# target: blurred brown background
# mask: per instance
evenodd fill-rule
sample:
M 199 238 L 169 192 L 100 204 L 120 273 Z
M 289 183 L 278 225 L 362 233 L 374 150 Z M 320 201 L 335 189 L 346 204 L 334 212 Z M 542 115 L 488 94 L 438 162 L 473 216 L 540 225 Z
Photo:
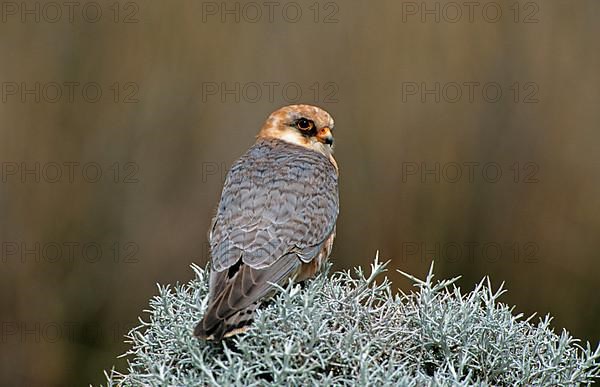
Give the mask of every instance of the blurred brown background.
M 600 340 L 600 301 L 597 295 L 600 242 L 600 151 L 600 72 L 600 1 L 483 1 L 478 3 L 380 1 L 360 4 L 347 1 L 223 3 L 188 1 L 79 2 L 77 6 L 43 2 L 2 2 L 0 37 L 2 100 L 0 104 L 0 159 L 3 168 L 0 189 L 0 322 L 0 374 L 6 385 L 41 386 L 99 384 L 112 364 L 124 368 L 122 335 L 135 324 L 159 284 L 191 280 L 190 264 L 207 262 L 206 233 L 229 165 L 249 146 L 266 116 L 279 106 L 298 101 L 324 106 L 336 119 L 336 156 L 341 169 L 341 211 L 333 258 L 336 269 L 369 264 L 377 251 L 395 267 L 423 278 L 433 257 L 439 277 L 463 275 L 460 286 L 467 290 L 488 273 L 496 286 L 505 280 L 509 293 L 502 300 L 528 315 L 535 311 L 555 316 L 554 325 L 595 344 Z M 406 290 L 412 286 L 392 270 L 395 285 Z

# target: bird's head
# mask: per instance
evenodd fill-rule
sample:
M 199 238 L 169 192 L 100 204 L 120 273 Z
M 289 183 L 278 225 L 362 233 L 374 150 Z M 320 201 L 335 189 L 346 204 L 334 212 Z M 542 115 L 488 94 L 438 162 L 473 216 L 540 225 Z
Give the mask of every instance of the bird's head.
M 332 133 L 334 128 L 334 122 L 332 117 L 324 110 L 318 107 L 309 105 L 290 105 L 281 108 L 273 112 L 266 121 L 258 134 L 258 138 L 275 138 L 311 149 L 321 153 L 328 157 L 332 154 L 334 138 Z

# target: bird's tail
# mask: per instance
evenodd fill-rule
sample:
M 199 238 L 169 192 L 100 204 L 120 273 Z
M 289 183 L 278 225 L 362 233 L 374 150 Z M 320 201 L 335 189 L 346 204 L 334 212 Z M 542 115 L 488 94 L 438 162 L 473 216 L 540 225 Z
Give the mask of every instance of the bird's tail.
M 219 272 L 211 272 L 211 300 L 202 320 L 195 328 L 194 335 L 209 340 L 219 340 L 246 331 L 253 320 L 255 311 L 262 301 L 269 298 L 277 291 L 273 284 L 285 284 L 289 278 L 295 276 L 294 272 L 300 267 L 301 260 L 294 253 L 290 253 L 264 268 L 260 269 L 255 269 L 241 262 L 234 274 L 230 273 L 231 270 Z
M 194 330 L 194 335 L 199 338 L 206 340 L 214 340 L 218 341 L 224 338 L 232 336 L 247 331 L 254 318 L 254 312 L 259 305 L 254 303 L 245 308 L 240 310 L 229 316 L 221 319 L 217 314 L 217 308 L 211 305 L 206 312 L 202 320 L 196 326 Z

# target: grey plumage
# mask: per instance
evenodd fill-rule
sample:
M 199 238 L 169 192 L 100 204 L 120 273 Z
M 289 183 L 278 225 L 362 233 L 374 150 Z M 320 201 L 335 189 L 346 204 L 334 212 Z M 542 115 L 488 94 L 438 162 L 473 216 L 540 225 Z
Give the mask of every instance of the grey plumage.
M 212 257 L 211 266 L 209 305 L 201 322 L 196 326 L 195 335 L 204 338 L 220 339 L 248 325 L 259 302 L 273 292 L 272 283 L 284 284 L 291 275 L 302 279 L 313 275 L 330 253 L 339 209 L 337 169 L 325 155 L 278 139 L 259 139 L 232 167 L 227 176 L 218 208 L 209 236 Z

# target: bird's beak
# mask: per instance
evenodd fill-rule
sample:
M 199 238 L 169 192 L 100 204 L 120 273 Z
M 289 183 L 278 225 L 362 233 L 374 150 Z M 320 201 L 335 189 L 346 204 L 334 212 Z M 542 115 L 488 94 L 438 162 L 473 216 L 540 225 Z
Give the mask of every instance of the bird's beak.
M 317 138 L 319 142 L 329 145 L 333 145 L 334 140 L 333 136 L 329 127 L 325 127 L 321 129 L 317 132 L 316 138 Z

